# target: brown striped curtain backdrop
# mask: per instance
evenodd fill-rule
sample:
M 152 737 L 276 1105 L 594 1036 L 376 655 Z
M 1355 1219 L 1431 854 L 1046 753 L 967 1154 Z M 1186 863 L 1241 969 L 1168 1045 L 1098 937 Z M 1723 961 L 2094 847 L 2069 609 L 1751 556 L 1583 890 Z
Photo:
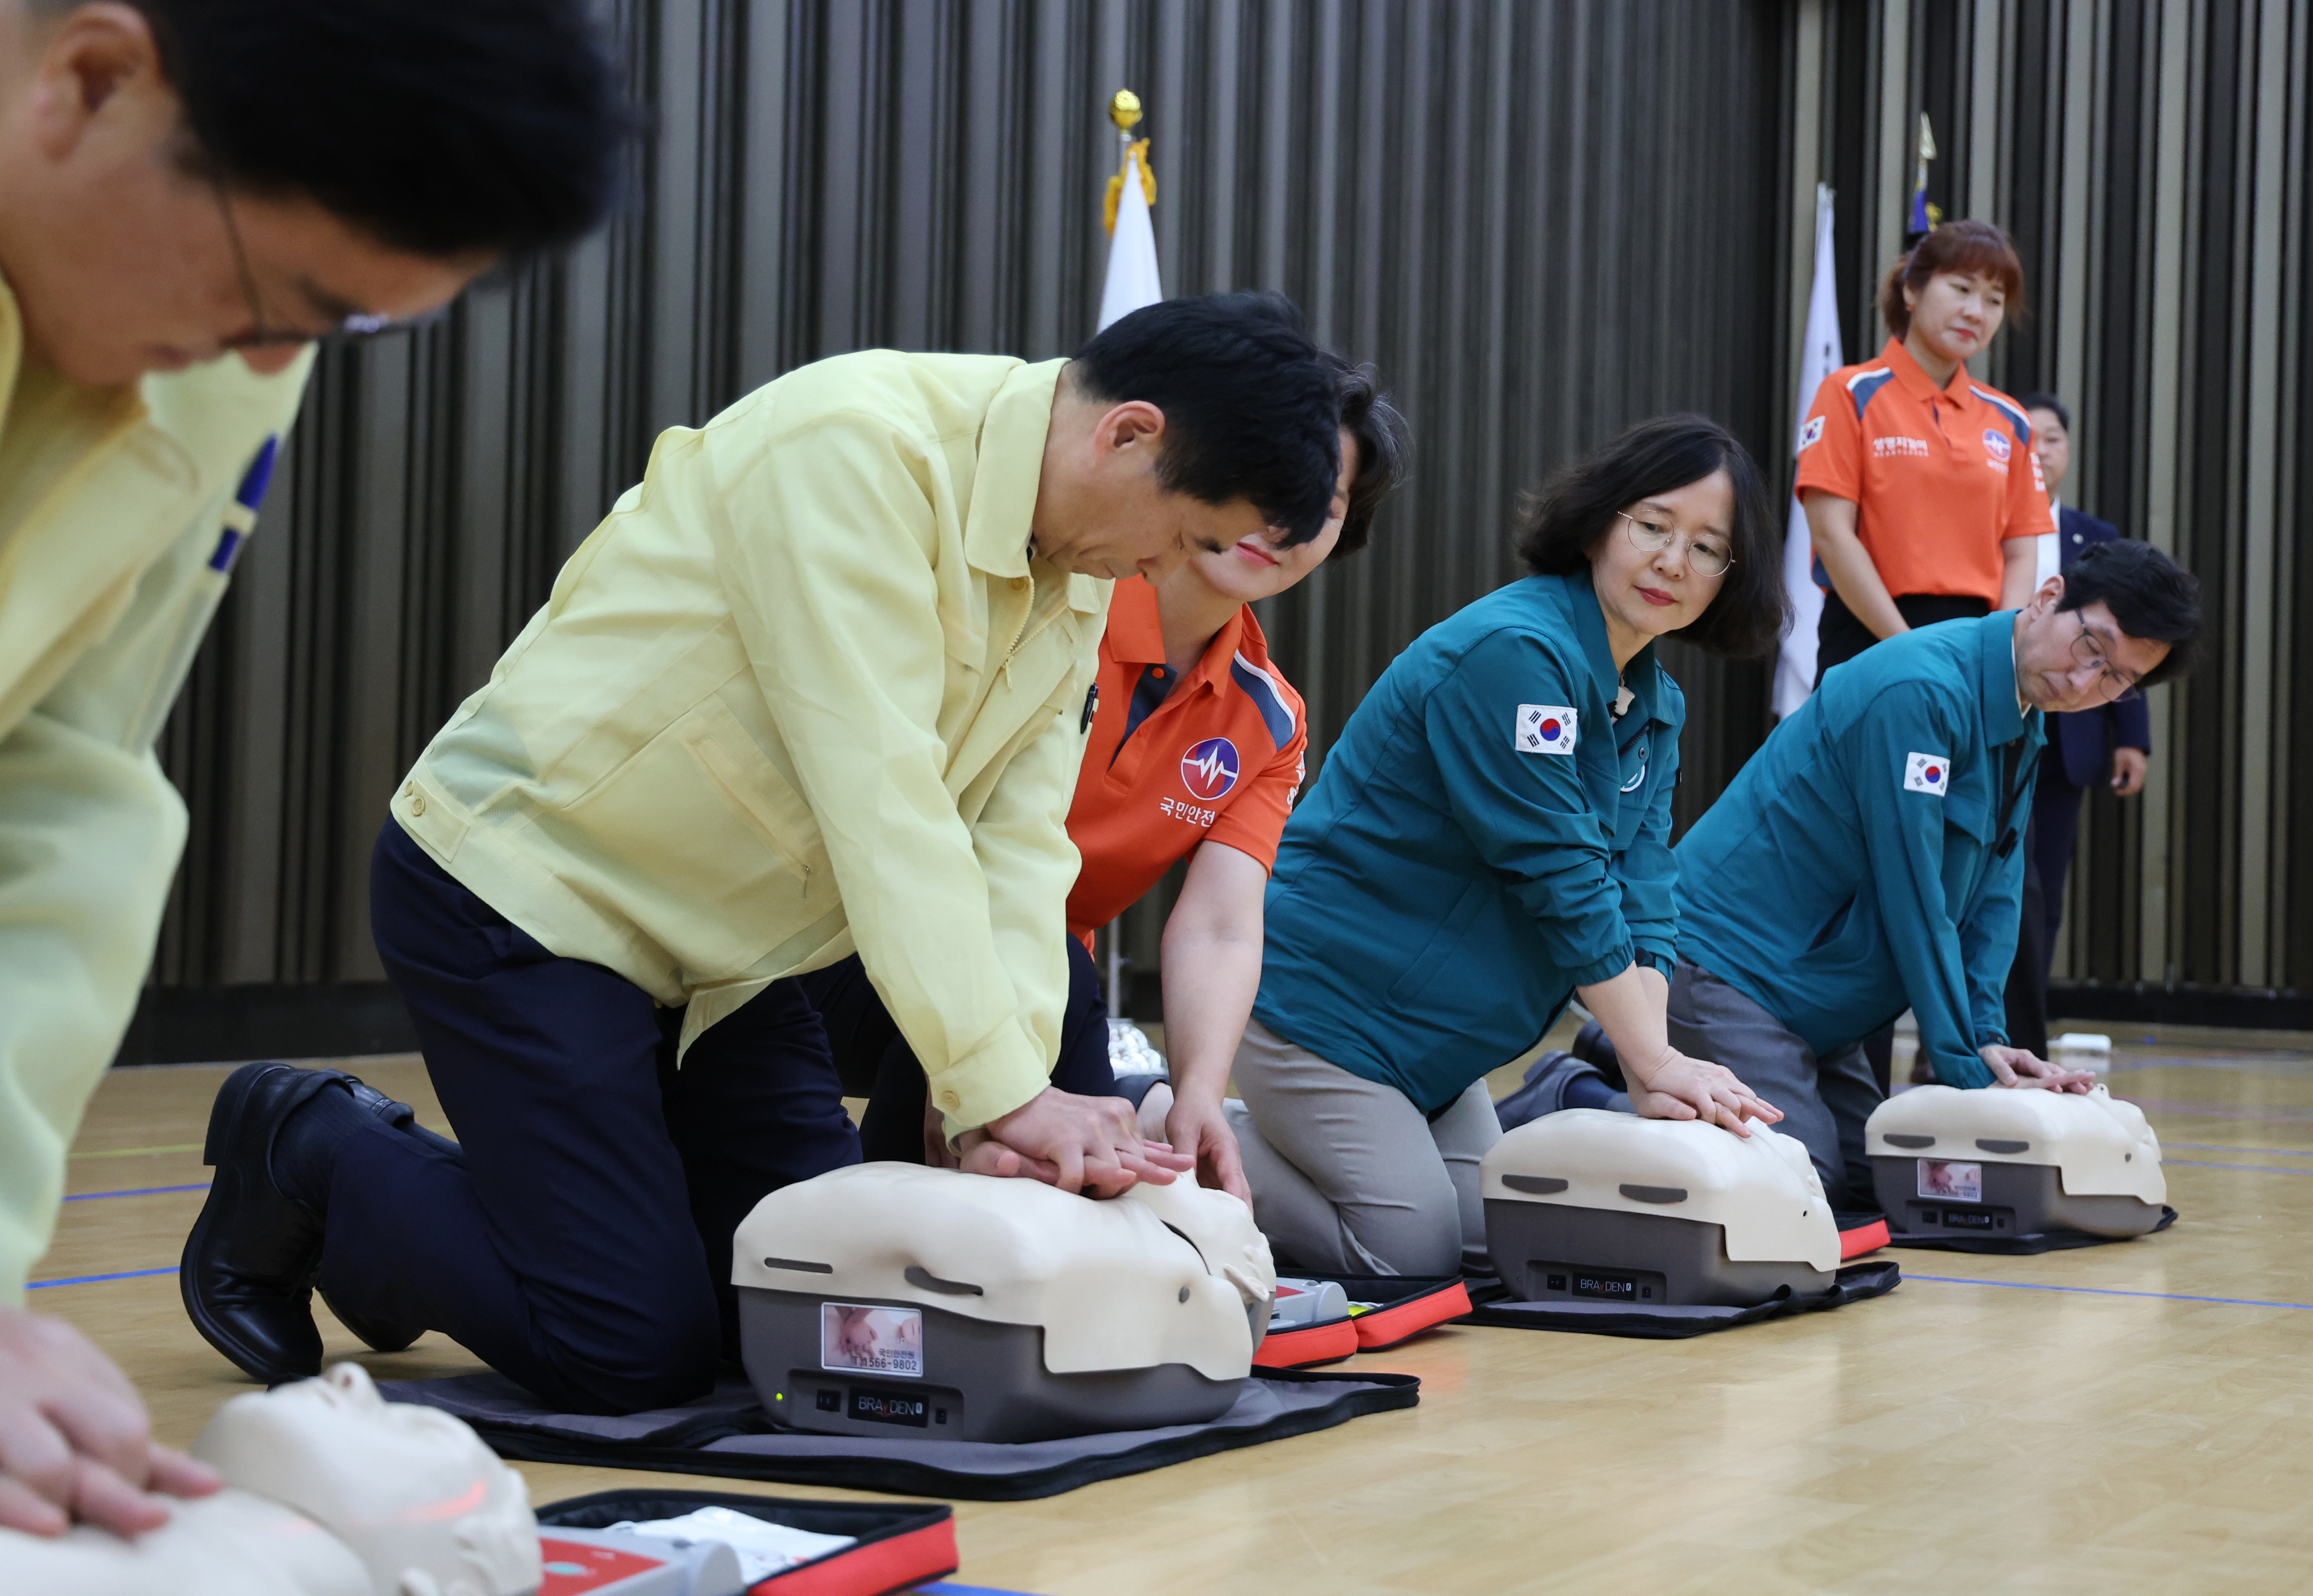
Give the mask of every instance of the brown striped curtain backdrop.
M 1275 287 L 1295 297 L 1326 343 L 1378 367 L 1416 429 L 1415 474 L 1361 557 L 1322 571 L 1262 616 L 1280 662 L 1307 697 L 1318 757 L 1390 658 L 1423 627 L 1516 574 L 1506 538 L 1517 491 L 1636 418 L 1682 408 L 1718 416 L 1788 481 L 1794 326 L 1815 181 L 1837 187 L 1851 350 L 1879 336 L 1864 322 L 1908 183 L 1907 125 L 1926 104 L 1945 149 L 1930 190 L 1947 209 L 2010 224 L 2033 273 L 2036 315 L 1995 347 L 1991 380 L 2073 397 L 2081 446 L 2074 502 L 2173 548 L 2208 580 L 2223 635 L 2218 662 L 2156 709 L 2154 792 L 2130 806 L 2093 800 L 2065 958 L 2075 976 L 2301 987 L 2313 970 L 2313 890 L 2312 848 L 2289 849 L 2288 822 L 2313 793 L 2306 646 L 2290 622 L 2308 583 L 2291 539 L 2303 435 L 2306 0 L 613 0 L 636 95 L 652 113 L 622 218 L 566 260 L 529 265 L 468 295 L 440 325 L 326 354 L 255 539 L 162 750 L 191 809 L 193 835 L 129 1058 L 319 1050 L 340 1034 L 295 1014 L 361 1012 L 373 1043 L 396 1034 L 366 930 L 365 861 L 391 785 L 544 597 L 561 560 L 643 468 L 653 438 L 810 359 L 873 345 L 1063 355 L 1089 335 L 1105 250 L 1098 204 L 1117 149 L 1102 108 L 1120 85 L 1142 94 L 1160 190 L 1154 218 L 1167 291 Z M 1672 651 L 1691 705 L 1682 818 L 1700 812 L 1766 730 L 1766 669 Z M 1126 948 L 1153 971 L 1161 903 L 1129 916 Z

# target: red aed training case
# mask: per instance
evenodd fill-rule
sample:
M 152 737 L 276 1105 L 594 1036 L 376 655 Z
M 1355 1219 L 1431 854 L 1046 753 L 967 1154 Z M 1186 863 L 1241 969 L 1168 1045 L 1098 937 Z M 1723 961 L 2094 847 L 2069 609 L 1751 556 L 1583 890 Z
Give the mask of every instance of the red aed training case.
M 556 1530 L 602 1531 L 617 1523 L 678 1518 L 705 1506 L 717 1506 L 812 1533 L 851 1537 L 854 1544 L 746 1586 L 747 1596 L 890 1596 L 954 1572 L 959 1565 L 951 1507 L 935 1503 L 862 1504 L 673 1489 L 602 1492 L 554 1503 L 537 1513 L 546 1574 L 539 1596 L 729 1596 L 727 1592 L 694 1591 L 686 1565 L 691 1560 L 670 1540 L 664 1557 L 654 1563 L 648 1548 L 611 1552 L 574 1540 L 557 1542 Z
M 1288 1291 L 1300 1291 L 1311 1284 L 1339 1287 L 1344 1305 L 1303 1323 L 1278 1324 L 1276 1317 L 1253 1358 L 1257 1366 L 1289 1369 L 1335 1361 L 1357 1353 L 1394 1346 L 1426 1330 L 1469 1314 L 1473 1308 L 1463 1279 L 1348 1275 L 1280 1276 L 1279 1311 L 1291 1300 Z

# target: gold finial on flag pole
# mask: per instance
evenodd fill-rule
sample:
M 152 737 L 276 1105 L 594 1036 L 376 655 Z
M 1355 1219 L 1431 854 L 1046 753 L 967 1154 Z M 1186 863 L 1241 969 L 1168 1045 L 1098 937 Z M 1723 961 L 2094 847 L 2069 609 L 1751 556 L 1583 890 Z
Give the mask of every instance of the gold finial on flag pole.
M 1109 109 L 1109 116 L 1122 136 L 1129 136 L 1129 131 L 1142 119 L 1142 105 L 1138 94 L 1128 89 L 1120 89 L 1112 99 Z

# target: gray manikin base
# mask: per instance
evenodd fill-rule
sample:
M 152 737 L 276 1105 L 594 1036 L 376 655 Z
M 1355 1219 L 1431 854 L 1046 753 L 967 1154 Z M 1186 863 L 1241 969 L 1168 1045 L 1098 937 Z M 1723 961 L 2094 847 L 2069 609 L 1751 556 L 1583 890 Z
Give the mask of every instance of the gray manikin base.
M 2122 1239 L 2148 1233 L 2162 1222 L 2163 1206 L 2128 1196 L 2073 1197 L 2063 1193 L 2056 1166 L 1986 1161 L 1980 1164 L 1982 1201 L 1972 1203 L 1918 1196 L 1918 1158 L 1873 1155 L 1875 1193 L 1895 1234 L 2001 1240 L 2065 1230 Z
M 1722 1225 L 1667 1215 L 1648 1215 L 1556 1204 L 1489 1198 L 1485 1204 L 1489 1247 L 1495 1267 L 1513 1297 L 1527 1302 L 1616 1301 L 1637 1306 L 1683 1305 L 1750 1307 L 1773 1300 L 1781 1293 L 1821 1293 L 1832 1288 L 1835 1276 L 1799 1261 L 1734 1262 L 1727 1258 Z
M 1017 1443 L 1207 1423 L 1230 1411 L 1244 1381 L 1213 1381 L 1184 1364 L 1056 1375 L 1044 1367 L 1042 1328 L 987 1322 L 912 1302 L 860 1301 L 857 1305 L 897 1307 L 922 1312 L 924 1378 L 919 1380 L 821 1369 L 822 1296 L 742 1287 L 738 1292 L 743 1361 L 765 1411 L 780 1424 L 812 1433 L 889 1439 L 904 1435 L 975 1442 Z

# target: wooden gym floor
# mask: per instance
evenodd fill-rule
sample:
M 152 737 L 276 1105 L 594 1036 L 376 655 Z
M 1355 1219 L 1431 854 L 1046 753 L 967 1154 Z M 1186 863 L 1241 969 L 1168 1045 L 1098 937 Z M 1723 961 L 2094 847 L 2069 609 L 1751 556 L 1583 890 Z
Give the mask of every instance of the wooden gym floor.
M 1673 1343 L 1454 1327 L 1358 1364 L 1422 1377 L 1420 1407 L 1026 1504 L 958 1504 L 963 1584 L 1050 1596 L 1124 1596 L 1183 1592 L 1337 1596 L 1340 1592 L 2060 1591 L 2300 1591 L 2313 1579 L 2313 1038 L 2141 1030 L 2120 1036 L 2112 1086 L 2145 1106 L 2163 1139 L 2176 1228 L 2136 1242 L 2021 1258 L 1898 1250 L 1907 1282 L 1891 1296 L 1824 1313 Z M 92 1334 L 145 1390 L 163 1440 L 186 1445 L 220 1401 L 248 1387 L 189 1327 L 179 1304 L 173 1266 L 207 1179 L 198 1144 L 224 1065 L 117 1069 L 100 1090 L 75 1149 L 61 1230 L 30 1301 Z M 382 1379 L 448 1374 L 479 1366 L 438 1335 L 396 1356 L 370 1355 L 322 1313 L 330 1355 L 358 1356 Z M 708 1481 L 522 1464 L 537 1503 L 612 1486 Z M 361 1060 L 357 1071 L 445 1130 L 418 1061 Z M 734 1483 L 768 1495 L 845 1495 Z

